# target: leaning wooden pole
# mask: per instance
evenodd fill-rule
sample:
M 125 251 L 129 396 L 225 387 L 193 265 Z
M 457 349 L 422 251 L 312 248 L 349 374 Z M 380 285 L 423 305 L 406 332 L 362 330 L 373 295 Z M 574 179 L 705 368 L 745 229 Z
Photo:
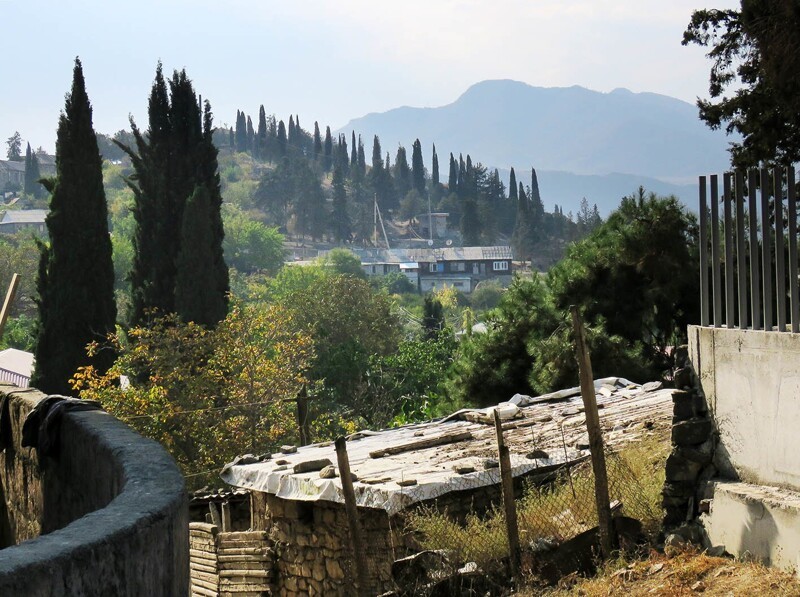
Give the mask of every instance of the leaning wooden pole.
M 603 557 L 609 557 L 615 543 L 613 534 L 604 448 L 597 404 L 590 357 L 586 340 L 584 327 L 577 306 L 570 306 L 575 334 L 576 354 L 579 370 L 581 393 L 584 405 L 593 472 L 595 481 L 595 492 L 600 538 L 600 544 Z
M 0 338 L 2 338 L 7 320 L 9 316 L 11 308 L 15 298 L 20 277 L 19 274 L 14 273 L 11 280 L 4 303 L 0 312 Z
M 354 557 L 358 587 L 355 592 L 359 595 L 368 595 L 367 588 L 367 566 L 358 515 L 356 500 L 353 485 L 346 445 L 345 437 L 338 437 L 335 442 L 339 472 L 345 504 L 351 543 Z
M 501 421 L 496 408 L 494 414 L 494 419 L 497 437 L 498 451 L 500 470 L 502 494 L 509 547 L 511 571 L 514 578 L 519 578 L 520 554 L 520 547 L 517 515 L 509 448 L 505 445 Z

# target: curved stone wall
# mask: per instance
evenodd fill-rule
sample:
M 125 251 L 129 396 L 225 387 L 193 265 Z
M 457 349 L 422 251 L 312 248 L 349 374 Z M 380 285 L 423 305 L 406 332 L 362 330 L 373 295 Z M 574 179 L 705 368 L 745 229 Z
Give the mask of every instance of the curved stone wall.
M 188 595 L 188 512 L 184 481 L 173 460 L 159 444 L 143 438 L 109 414 L 101 411 L 68 412 L 63 416 L 57 459 L 47 458 L 41 468 L 36 450 L 21 447 L 21 431 L 25 416 L 45 395 L 35 390 L 20 390 L 12 386 L 0 384 L 0 400 L 7 398 L 8 415 L 3 428 L 5 450 L 0 455 L 0 548 L 0 595 L 53 596 L 79 595 L 162 596 Z

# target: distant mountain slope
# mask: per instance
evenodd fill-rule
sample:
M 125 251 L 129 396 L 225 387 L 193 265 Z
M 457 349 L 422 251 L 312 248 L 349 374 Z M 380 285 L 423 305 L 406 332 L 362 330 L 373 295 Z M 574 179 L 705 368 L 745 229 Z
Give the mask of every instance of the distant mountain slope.
M 660 195 L 676 195 L 692 212 L 697 212 L 697 184 L 675 184 L 648 177 L 628 174 L 590 175 L 578 175 L 567 172 L 537 170 L 537 174 L 541 195 L 545 208 L 550 213 L 555 205 L 559 205 L 566 215 L 570 210 L 576 215 L 582 198 L 586 197 L 590 204 L 597 204 L 600 214 L 604 217 L 619 206 L 621 198 L 636 193 L 640 185 L 650 192 L 654 192 Z M 530 170 L 517 170 L 517 179 L 525 184 L 530 184 Z M 501 179 L 507 183 L 510 170 L 500 169 Z
M 683 101 L 652 93 L 633 93 L 622 88 L 603 94 L 577 86 L 566 88 L 541 88 L 510 80 L 493 80 L 475 84 L 452 104 L 436 108 L 401 107 L 384 113 L 373 113 L 351 121 L 339 131 L 361 133 L 368 153 L 374 134 L 379 135 L 384 150 L 393 154 L 399 142 L 409 149 L 416 137 L 422 141 L 425 160 L 429 164 L 431 143 L 436 143 L 443 179 L 447 176 L 448 152 L 470 153 L 473 159 L 491 167 L 534 166 L 539 171 L 556 171 L 586 175 L 630 174 L 687 184 L 699 174 L 722 171 L 728 164 L 726 136 L 721 131 L 711 131 L 698 119 L 696 106 Z

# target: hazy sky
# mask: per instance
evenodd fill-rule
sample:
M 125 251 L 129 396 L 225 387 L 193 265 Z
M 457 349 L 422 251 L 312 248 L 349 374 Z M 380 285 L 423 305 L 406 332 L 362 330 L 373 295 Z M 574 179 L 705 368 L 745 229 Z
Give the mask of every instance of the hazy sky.
M 166 74 L 185 67 L 199 94 L 210 100 L 217 125 L 234 122 L 237 108 L 257 117 L 259 105 L 287 121 L 290 113 L 299 114 L 302 127 L 311 129 L 315 120 L 336 129 L 355 117 L 400 106 L 438 106 L 451 103 L 471 85 L 482 80 L 506 78 L 546 87 L 579 85 L 605 92 L 621 86 L 636 91 L 651 91 L 691 101 L 706 95 L 709 64 L 700 48 L 679 45 L 693 9 L 735 7 L 740 3 L 729 0 L 605 0 L 407 0 L 392 3 L 373 0 L 227 0 L 139 0 L 124 3 L 111 0 L 0 0 L 0 35 L 4 56 L 0 65 L 0 160 L 5 158 L 5 140 L 16 130 L 33 146 L 53 150 L 58 116 L 70 84 L 74 57 L 80 55 L 94 112 L 94 129 L 108 134 L 127 126 L 129 113 L 145 128 L 147 98 L 158 59 L 163 61 Z

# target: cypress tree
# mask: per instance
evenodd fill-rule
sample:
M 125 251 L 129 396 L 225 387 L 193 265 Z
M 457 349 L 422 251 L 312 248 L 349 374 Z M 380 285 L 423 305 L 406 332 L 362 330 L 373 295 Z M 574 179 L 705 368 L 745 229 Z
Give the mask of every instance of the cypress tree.
M 252 152 L 256 146 L 255 133 L 251 118 L 248 114 L 246 119 L 247 141 L 247 150 Z
M 277 133 L 277 141 L 278 157 L 282 157 L 286 155 L 287 147 L 287 140 L 286 129 L 283 121 L 281 119 L 278 124 Z M 292 124 L 290 118 L 290 126 Z
M 247 119 L 244 112 L 237 110 L 237 116 L 235 136 L 236 138 L 236 150 L 239 152 L 243 152 L 247 151 L 248 140 L 247 123 Z
M 411 189 L 411 171 L 408 164 L 405 148 L 401 145 L 398 148 L 395 160 L 394 171 L 394 176 L 397 192 L 401 201 Z
M 315 121 L 314 126 L 313 145 L 314 157 L 315 161 L 319 162 L 323 156 L 323 146 L 318 123 L 319 122 Z
M 356 138 L 353 130 L 351 133 L 351 154 L 350 161 L 351 167 L 355 170 L 357 170 L 358 158 L 357 151 L 357 147 Z
M 288 122 L 287 141 L 288 145 L 292 145 L 296 143 L 296 129 L 295 124 L 293 119 L 293 115 L 290 115 L 289 124 Z
M 206 101 L 203 110 L 185 71 L 175 72 L 169 83 L 169 96 L 159 64 L 150 99 L 148 139 L 131 122 L 137 144 L 138 156 L 125 147 L 133 162 L 136 179 L 128 181 L 135 194 L 134 216 L 137 224 L 134 236 L 134 263 L 131 274 L 132 300 L 131 324 L 136 325 L 146 323 L 151 316 L 176 312 L 187 321 L 193 320 L 176 307 L 178 264 L 182 252 L 208 253 L 192 246 L 194 236 L 184 241 L 182 234 L 186 203 L 200 186 L 204 187 L 209 205 L 210 235 L 203 242 L 210 243 L 210 256 L 204 266 L 213 281 L 204 290 L 213 298 L 202 298 L 207 305 L 215 301 L 213 309 L 201 320 L 209 325 L 223 318 L 227 309 L 228 271 L 223 259 L 222 242 L 224 234 L 221 216 L 221 196 L 216 147 L 213 142 L 213 126 L 210 105 Z M 238 120 L 242 121 L 245 113 L 239 113 Z
M 335 240 L 340 243 L 350 238 L 352 227 L 347 211 L 347 194 L 345 186 L 345 178 L 342 171 L 341 164 L 337 163 L 333 171 L 332 181 L 333 195 L 331 219 L 331 232 Z
M 476 202 L 475 198 L 469 197 L 464 200 L 460 225 L 460 230 L 464 246 L 478 246 L 480 237 L 480 224 Z
M 455 159 L 452 153 L 450 153 L 449 169 L 448 188 L 448 193 L 456 193 L 458 180 L 457 167 Z
M 357 165 L 359 173 L 361 179 L 363 179 L 366 174 L 366 168 L 365 155 L 363 143 L 360 134 L 358 140 L 358 154 L 357 156 L 358 160 Z
M 92 109 L 86 92 L 81 62 L 76 58 L 71 91 L 59 120 L 56 148 L 56 176 L 47 183 L 51 193 L 49 214 L 46 220 L 50 240 L 49 245 L 42 245 L 37 285 L 39 318 L 35 351 L 36 366 L 31 384 L 46 393 L 70 394 L 69 380 L 80 366 L 91 364 L 104 374 L 113 361 L 114 355 L 109 351 L 99 351 L 92 359 L 86 356 L 86 345 L 93 341 L 102 341 L 114 330 L 116 317 L 111 241 L 108 230 L 107 209 L 102 176 L 102 162 L 92 124 Z
M 432 161 L 431 182 L 433 188 L 438 188 L 440 183 L 439 166 L 438 158 L 435 146 L 433 143 L 432 152 Z
M 28 195 L 38 198 L 42 196 L 42 189 L 39 180 L 41 177 L 38 159 L 35 153 L 31 150 L 29 142 L 26 147 L 25 162 L 25 172 L 23 192 Z
M 212 245 L 213 240 L 210 199 L 208 190 L 202 185 L 198 185 L 186 204 L 180 233 L 181 247 L 177 260 L 177 271 L 175 295 L 176 310 L 184 321 L 191 321 L 211 327 L 220 320 L 214 314 L 216 306 L 213 295 L 207 289 L 215 287 L 214 272 L 208 265 L 213 260 Z
M 333 145 L 331 133 L 329 125 L 326 128 L 326 133 L 324 143 L 324 168 L 326 172 L 329 171 L 332 166 L 333 160 Z
M 513 166 L 510 171 L 509 186 L 509 200 L 514 207 L 518 209 L 518 191 L 515 173 Z
M 260 159 L 264 159 L 266 156 L 267 140 L 267 126 L 265 110 L 263 104 L 259 107 L 259 116 L 255 150 L 256 156 Z
M 426 197 L 426 188 L 424 166 L 420 142 L 417 138 L 412 145 L 412 186 L 418 193 L 421 199 Z

